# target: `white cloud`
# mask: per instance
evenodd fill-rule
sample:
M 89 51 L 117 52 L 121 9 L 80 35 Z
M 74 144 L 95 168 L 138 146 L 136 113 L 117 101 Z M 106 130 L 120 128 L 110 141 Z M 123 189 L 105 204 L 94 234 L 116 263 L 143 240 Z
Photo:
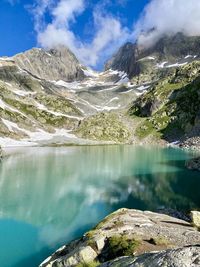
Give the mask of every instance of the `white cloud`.
M 134 36 L 139 39 L 139 43 L 145 46 L 149 46 L 156 42 L 159 38 L 165 34 L 172 35 L 181 32 L 189 36 L 200 35 L 200 0 L 152 0 L 146 7 L 138 22 L 136 23 L 135 27 Z
M 76 23 L 76 19 L 86 8 L 86 4 L 84 0 L 60 0 L 56 5 L 54 0 L 43 0 L 38 2 L 38 4 L 34 10 L 35 20 L 35 26 L 38 36 L 38 42 L 42 47 L 49 48 L 59 45 L 67 45 L 85 65 L 95 66 L 105 60 L 107 56 L 111 54 L 131 36 L 129 30 L 121 25 L 120 19 L 108 14 L 105 14 L 102 9 L 102 5 L 98 5 L 93 12 L 93 25 L 91 31 L 93 34 L 93 39 L 89 42 L 83 42 L 74 33 L 71 29 L 71 24 Z M 45 13 L 48 11 L 52 17 L 52 21 L 47 25 L 44 20 Z

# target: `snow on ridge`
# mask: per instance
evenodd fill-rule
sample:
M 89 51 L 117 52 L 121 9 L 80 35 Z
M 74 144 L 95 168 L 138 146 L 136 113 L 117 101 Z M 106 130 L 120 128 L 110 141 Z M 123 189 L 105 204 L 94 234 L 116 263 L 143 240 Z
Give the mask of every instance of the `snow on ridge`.
M 12 58 L 8 57 L 0 57 L 0 60 L 3 61 L 13 61 Z
M 159 68 L 164 68 L 165 66 L 168 62 L 169 61 L 165 61 L 159 64 L 157 64 L 158 69 Z
M 192 55 L 188 55 L 183 58 L 187 59 L 193 57 Z
M 183 62 L 185 63 L 177 63 L 169 65 L 166 66 L 166 68 L 176 67 L 183 66 L 188 64 L 188 62 Z
M 167 68 L 178 67 L 183 66 L 187 64 L 188 64 L 188 62 L 180 63 L 176 63 L 167 65 L 168 62 L 166 61 L 164 62 L 163 62 L 159 64 L 157 64 L 157 67 L 160 68 Z
M 196 55 L 188 55 L 184 57 L 185 59 L 192 58 L 196 58 L 198 56 Z
M 83 118 L 81 117 L 70 115 L 59 112 L 52 111 L 47 108 L 47 107 L 42 104 L 38 103 L 40 102 L 34 101 L 36 105 L 37 108 L 41 110 L 43 110 L 47 112 L 56 116 L 60 116 L 69 118 L 78 120 L 82 120 Z

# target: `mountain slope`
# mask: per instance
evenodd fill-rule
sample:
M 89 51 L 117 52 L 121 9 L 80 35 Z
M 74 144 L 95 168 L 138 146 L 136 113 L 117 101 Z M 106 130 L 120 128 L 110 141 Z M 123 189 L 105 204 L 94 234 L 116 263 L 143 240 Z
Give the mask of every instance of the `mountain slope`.
M 136 92 L 130 90 L 133 86 L 124 86 L 128 81 L 127 74 L 116 71 L 107 71 L 103 73 L 97 73 L 81 65 L 71 52 L 64 48 L 60 48 L 48 51 L 40 49 L 34 49 L 10 58 L 6 57 L 0 58 L 0 145 L 6 146 L 15 145 L 41 144 L 50 142 L 54 143 L 63 143 L 86 142 L 76 137 L 73 133 L 80 125 L 81 120 L 99 112 L 123 109 L 136 97 Z M 69 63 L 70 60 L 74 62 Z
M 200 62 L 196 61 L 182 67 L 174 70 L 174 73 L 156 83 L 152 89 L 137 99 L 133 104 L 129 112 L 131 116 L 143 118 L 143 120 L 136 130 L 136 135 L 141 138 L 145 138 L 149 135 L 156 135 L 169 141 L 170 142 L 174 142 L 194 133 L 196 128 L 196 134 L 199 135 L 200 123 L 199 125 L 200 102 Z

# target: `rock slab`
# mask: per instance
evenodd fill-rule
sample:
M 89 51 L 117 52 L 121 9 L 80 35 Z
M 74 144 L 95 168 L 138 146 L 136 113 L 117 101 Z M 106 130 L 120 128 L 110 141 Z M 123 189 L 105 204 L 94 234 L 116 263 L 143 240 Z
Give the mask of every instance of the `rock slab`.
M 102 264 L 117 257 L 112 258 L 113 252 L 109 246 L 108 247 L 109 240 L 119 241 L 120 245 L 128 244 L 128 245 L 135 240 L 137 240 L 137 244 L 131 252 L 129 247 L 129 253 L 132 255 L 118 255 L 121 256 L 139 256 L 152 251 L 161 251 L 171 249 L 177 249 L 181 247 L 188 247 L 182 251 L 165 252 L 170 261 L 172 254 L 178 260 L 177 253 L 179 253 L 183 259 L 189 254 L 188 262 L 194 260 L 196 251 L 199 258 L 199 247 L 193 249 L 189 246 L 194 246 L 200 243 L 200 232 L 189 223 L 185 221 L 167 215 L 146 211 L 124 209 L 120 209 L 107 217 L 92 230 L 85 234 L 81 239 L 74 241 L 60 249 L 39 266 L 41 267 L 76 266 L 81 263 L 94 261 L 98 260 Z M 156 262 L 160 258 L 161 263 L 165 258 L 165 254 L 159 253 L 161 254 L 148 254 L 144 258 L 146 262 Z M 148 264 L 140 265 L 104 265 L 107 266 L 155 266 L 179 266 L 183 267 L 193 265 L 146 265 Z M 138 264 L 140 263 L 140 258 L 138 258 Z M 121 240 L 126 241 L 121 244 Z

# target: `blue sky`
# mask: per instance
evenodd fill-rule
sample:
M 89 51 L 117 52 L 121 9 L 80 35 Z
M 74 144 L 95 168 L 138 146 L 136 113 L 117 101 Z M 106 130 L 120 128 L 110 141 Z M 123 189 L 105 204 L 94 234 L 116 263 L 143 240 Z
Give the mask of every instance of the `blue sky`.
M 15 54 L 29 49 L 33 47 L 43 47 L 47 49 L 61 44 L 69 47 L 76 55 L 82 63 L 97 69 L 101 69 L 105 61 L 122 45 L 129 40 L 134 42 L 137 38 L 138 43 L 143 46 L 149 46 L 158 39 L 165 34 L 171 35 L 178 32 L 182 32 L 187 35 L 200 35 L 200 0 L 103 0 L 4 0 L 0 0 L 0 34 L 1 38 L 0 47 L 0 56 L 11 56 Z M 152 31 L 153 27 L 156 30 Z
M 41 46 L 37 39 L 39 34 L 34 30 L 35 24 L 35 19 L 32 13 L 33 6 L 37 4 L 37 1 L 19 0 L 15 0 L 11 1 L 7 0 L 0 0 L 0 34 L 1 38 L 0 47 L 0 56 L 5 56 L 3 55 L 11 56 L 15 54 L 26 50 L 36 46 Z M 83 42 L 90 42 L 95 34 L 94 31 L 93 13 L 96 8 L 101 8 L 105 14 L 108 14 L 120 19 L 121 25 L 130 29 L 133 27 L 133 23 L 137 20 L 144 7 L 148 0 L 137 0 L 105 1 L 104 6 L 99 7 L 102 3 L 102 1 L 94 0 L 92 1 L 86 1 L 86 8 L 76 18 L 76 20 L 71 23 L 70 28 L 77 37 L 77 38 Z M 51 22 L 51 15 L 47 10 L 45 17 L 46 22 Z M 55 5 L 59 3 L 59 1 L 54 1 Z

